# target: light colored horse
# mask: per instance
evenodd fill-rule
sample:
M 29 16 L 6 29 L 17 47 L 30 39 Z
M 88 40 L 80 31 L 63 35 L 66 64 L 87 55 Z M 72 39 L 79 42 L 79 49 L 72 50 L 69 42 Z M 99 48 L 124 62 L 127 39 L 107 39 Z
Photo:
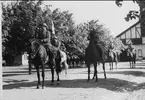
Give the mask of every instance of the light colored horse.
M 65 52 L 61 50 L 60 51 L 61 60 L 61 64 L 65 65 L 64 66 L 65 72 L 65 74 L 67 74 L 67 70 L 69 66 L 68 67 L 67 60 L 67 56 Z
M 115 62 L 116 68 L 117 70 L 118 59 L 117 52 L 110 50 L 108 50 L 108 57 L 110 68 L 110 70 L 113 70 L 113 62 Z
M 127 56 L 130 64 L 130 68 L 135 68 L 136 62 L 136 55 L 135 48 L 132 52 L 130 49 L 126 49 L 127 53 Z

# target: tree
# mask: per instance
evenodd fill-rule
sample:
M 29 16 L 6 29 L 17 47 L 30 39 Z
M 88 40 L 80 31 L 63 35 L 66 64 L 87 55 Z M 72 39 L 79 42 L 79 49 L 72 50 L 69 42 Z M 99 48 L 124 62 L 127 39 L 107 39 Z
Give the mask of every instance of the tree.
M 3 47 L 3 54 L 5 55 L 7 51 L 8 53 L 9 54 L 14 56 L 16 55 L 24 52 L 27 51 L 28 43 L 29 43 L 29 39 L 34 38 L 35 38 L 35 35 L 36 29 L 39 29 L 39 26 L 46 22 L 49 28 L 52 25 L 49 25 L 49 21 L 53 21 L 54 23 L 56 33 L 61 41 L 69 48 L 67 45 L 68 42 L 71 41 L 71 37 L 75 32 L 74 26 L 74 22 L 72 19 L 72 13 L 65 11 L 62 12 L 57 9 L 56 9 L 53 11 L 50 10 L 50 6 L 52 5 L 44 5 L 44 7 L 42 7 L 42 3 L 43 4 L 41 0 L 36 2 L 31 0 L 26 1 L 21 0 L 23 1 L 19 1 L 12 3 L 11 3 L 5 6 L 3 4 L 3 18 L 2 23 Z
M 93 30 L 97 31 L 93 34 L 95 34 L 99 37 L 97 41 L 98 41 L 99 44 L 103 47 L 104 51 L 107 51 L 111 41 L 112 43 L 113 41 L 114 46 L 115 44 L 115 49 L 118 51 L 122 50 L 124 46 L 122 42 L 121 41 L 116 39 L 111 35 L 109 30 L 108 29 L 104 27 L 104 25 L 99 23 L 99 20 L 92 20 L 87 23 L 85 23 L 85 26 L 88 34 Z
M 2 16 L 3 20 L 2 21 L 2 32 L 3 52 L 3 56 L 6 54 L 8 54 L 14 57 L 15 56 L 24 52 L 27 51 L 28 43 L 29 43 L 29 39 L 34 38 L 35 34 L 36 27 L 42 22 L 43 22 L 47 19 L 45 19 L 48 12 L 45 10 L 43 11 L 40 5 L 41 5 L 41 1 L 37 1 L 37 2 L 29 0 L 27 1 L 21 1 L 13 2 L 7 5 L 6 6 L 2 4 L 3 5 L 2 8 L 3 11 Z M 7 58 L 9 58 L 8 56 Z M 48 8 L 47 10 L 48 11 Z M 40 19 L 42 20 L 39 20 Z
M 52 19 L 54 23 L 56 34 L 61 42 L 65 45 L 67 51 L 65 52 L 72 52 L 73 49 L 74 51 L 74 47 L 73 44 L 74 46 L 73 38 L 72 38 L 75 32 L 75 28 L 74 21 L 72 17 L 73 14 L 68 11 L 60 11 L 58 8 L 56 9 L 52 12 Z
M 138 4 L 140 8 L 140 11 L 137 11 L 133 10 L 129 11 L 129 12 L 125 18 L 126 22 L 127 21 L 134 19 L 139 18 L 139 20 L 141 24 L 142 36 L 145 36 L 144 31 L 145 33 L 145 1 L 143 0 L 132 0 L 133 2 Z M 114 0 L 116 1 L 116 5 L 120 7 L 122 6 L 122 4 L 123 0 Z
M 141 0 L 132 0 L 133 2 L 138 4 L 140 8 L 140 11 L 137 11 L 133 10 L 129 11 L 129 12 L 125 18 L 126 21 L 133 20 L 131 19 L 141 18 L 142 15 L 139 14 L 144 14 L 145 12 L 145 1 Z M 116 0 L 116 5 L 120 7 L 122 6 L 122 4 L 123 0 Z M 144 17 L 144 19 L 145 19 L 145 18 Z M 144 21 L 144 20 L 143 19 L 143 21 Z

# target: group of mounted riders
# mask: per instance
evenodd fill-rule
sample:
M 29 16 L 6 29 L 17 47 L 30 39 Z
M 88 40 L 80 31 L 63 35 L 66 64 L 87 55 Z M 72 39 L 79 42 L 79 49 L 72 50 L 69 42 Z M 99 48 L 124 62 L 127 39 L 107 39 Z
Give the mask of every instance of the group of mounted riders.
M 51 25 L 48 25 L 48 23 L 43 23 L 39 25 L 36 29 L 35 34 L 35 39 L 40 42 L 38 42 L 34 41 L 30 43 L 31 45 L 31 49 L 33 52 L 31 53 L 35 54 L 33 58 L 31 59 L 34 61 L 33 63 L 37 71 L 38 82 L 37 87 L 38 88 L 39 88 L 40 82 L 39 66 L 41 66 L 42 70 L 42 76 L 43 80 L 42 85 L 42 89 L 44 86 L 45 75 L 44 70 L 44 65 L 46 62 L 49 66 L 51 70 L 52 78 L 51 82 L 54 83 L 54 68 L 56 72 L 58 77 L 57 80 L 58 85 L 60 81 L 59 78 L 59 73 L 61 72 L 62 66 L 61 66 L 63 63 L 66 70 L 68 67 L 67 63 L 66 62 L 67 58 L 66 53 L 65 54 L 66 49 L 64 45 L 57 37 L 55 33 L 54 26 L 53 22 L 51 21 L 50 20 Z M 90 40 L 90 42 L 87 48 L 86 47 L 85 62 L 88 68 L 88 81 L 90 78 L 89 79 L 90 68 L 90 64 L 93 63 L 95 67 L 94 79 L 96 76 L 96 82 L 97 80 L 97 73 L 96 69 L 97 63 L 95 63 L 101 59 L 102 60 L 104 73 L 105 78 L 106 78 L 105 67 L 105 60 L 104 60 L 105 55 L 103 47 L 98 43 L 98 41 L 99 37 L 95 36 L 94 33 L 95 32 L 90 32 L 89 37 L 88 35 L 88 40 Z M 111 42 L 109 49 L 109 51 L 113 53 L 113 55 L 116 55 L 116 53 L 114 50 L 113 42 L 112 44 Z M 128 49 L 131 53 L 134 50 L 131 44 L 130 44 Z M 48 61 L 46 61 L 46 56 L 47 54 Z M 66 71 L 65 71 L 66 73 L 68 72 Z M 37 43 L 37 47 L 36 45 Z M 45 51 L 44 49 L 45 47 Z
M 60 52 L 61 50 L 65 52 L 66 50 L 65 46 L 58 38 L 55 33 L 55 31 L 51 26 L 53 25 L 48 25 L 45 23 L 41 24 L 36 28 L 35 38 L 41 42 L 41 44 L 43 44 L 47 51 L 48 53 L 50 50 L 54 52 L 55 51 Z M 110 42 L 108 49 L 108 51 L 113 53 L 115 57 L 117 54 L 115 50 L 115 47 L 113 43 L 114 42 Z M 132 43 L 129 43 L 128 46 L 127 50 L 130 52 L 135 52 L 135 48 L 133 47 Z M 95 42 L 96 42 L 97 49 L 98 48 L 101 50 L 99 51 L 103 51 L 105 52 L 104 48 L 98 43 L 98 37 Z M 103 53 L 102 56 L 104 56 Z M 88 38 L 89 40 L 89 37 Z

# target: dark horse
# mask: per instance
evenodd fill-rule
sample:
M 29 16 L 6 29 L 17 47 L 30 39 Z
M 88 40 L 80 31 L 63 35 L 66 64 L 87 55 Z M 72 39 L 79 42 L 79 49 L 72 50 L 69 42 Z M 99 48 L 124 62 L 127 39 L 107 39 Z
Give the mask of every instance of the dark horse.
M 113 70 L 113 62 L 115 62 L 116 68 L 117 70 L 118 57 L 118 56 L 117 52 L 115 52 L 109 49 L 108 52 L 108 57 L 107 55 L 110 67 L 110 70 Z
M 38 81 L 37 88 L 39 88 L 40 83 L 41 85 L 40 80 L 40 65 L 42 69 L 42 88 L 44 88 L 45 75 L 44 66 L 46 64 L 48 64 L 51 70 L 52 78 L 52 84 L 54 81 L 54 67 L 56 70 L 57 76 L 57 80 L 59 83 L 59 74 L 61 71 L 61 66 L 60 61 L 61 63 L 61 58 L 59 54 L 61 54 L 57 51 L 56 50 L 55 54 L 54 53 L 50 51 L 49 50 L 48 54 L 44 46 L 40 44 L 38 40 L 34 39 L 32 39 L 31 41 L 30 39 L 31 48 L 30 46 L 31 51 L 30 49 L 31 52 L 32 62 L 34 65 L 37 71 L 37 75 Z M 57 56 L 55 56 L 56 53 Z
M 38 90 L 40 83 L 41 85 L 40 80 L 40 70 L 39 72 L 40 69 L 40 65 L 42 69 L 42 88 L 44 88 L 45 74 L 44 68 L 44 64 L 46 63 L 47 58 L 47 54 L 46 50 L 43 45 L 40 45 L 39 41 L 38 41 L 34 39 L 32 39 L 31 41 L 30 39 L 30 44 L 31 44 L 30 48 L 31 54 L 32 63 L 33 63 L 37 71 L 37 75 L 38 81 L 37 88 Z
M 130 64 L 130 68 L 135 68 L 136 60 L 136 55 L 135 50 L 131 51 L 130 49 L 126 49 L 127 55 L 128 60 Z
M 104 73 L 105 80 L 106 79 L 105 64 L 105 59 L 104 52 L 100 49 L 98 45 L 96 45 L 96 40 L 95 31 L 91 31 L 88 38 L 90 40 L 89 43 L 89 44 L 85 51 L 85 62 L 88 68 L 88 82 L 90 79 L 90 65 L 93 64 L 94 66 L 94 73 L 93 80 L 96 76 L 96 81 L 98 81 L 97 70 L 97 62 L 102 61 Z

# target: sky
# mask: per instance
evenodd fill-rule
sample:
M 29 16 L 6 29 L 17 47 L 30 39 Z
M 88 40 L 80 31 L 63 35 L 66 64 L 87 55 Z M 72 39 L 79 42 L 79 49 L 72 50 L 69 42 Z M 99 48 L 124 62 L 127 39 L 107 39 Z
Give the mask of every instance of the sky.
M 110 30 L 111 35 L 116 36 L 131 26 L 138 21 L 138 19 L 129 21 L 130 22 L 126 22 L 125 19 L 124 19 L 130 10 L 139 10 L 139 6 L 131 1 L 124 1 L 122 7 L 118 7 L 115 3 L 115 0 L 109 1 L 46 1 L 44 0 L 44 3 L 42 4 L 48 5 L 52 5 L 51 10 L 58 8 L 62 11 L 66 11 L 67 10 L 71 13 L 73 13 L 73 20 L 75 21 L 76 25 L 78 24 L 92 20 L 99 20 L 105 27 L 106 28 Z
M 77 24 L 89 21 L 94 19 L 95 20 L 99 20 L 103 25 L 104 23 L 105 27 L 109 29 L 111 33 L 111 35 L 115 36 L 119 34 L 132 25 L 138 21 L 138 19 L 127 22 L 126 22 L 124 18 L 128 13 L 131 10 L 139 10 L 139 8 L 137 4 L 132 2 L 133 1 L 127 1 L 123 2 L 123 3 L 122 7 L 118 7 L 115 3 L 115 1 L 45 1 L 44 4 L 52 5 L 52 8 L 50 9 L 60 8 L 61 11 L 65 11 L 67 10 L 71 13 L 73 13 L 73 18 L 76 24 Z

